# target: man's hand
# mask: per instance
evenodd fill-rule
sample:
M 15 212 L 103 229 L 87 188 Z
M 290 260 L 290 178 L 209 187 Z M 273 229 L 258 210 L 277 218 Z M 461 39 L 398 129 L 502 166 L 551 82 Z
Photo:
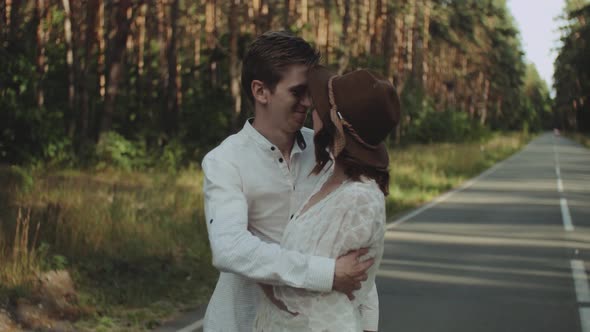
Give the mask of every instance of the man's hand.
M 336 260 L 333 285 L 333 290 L 346 294 L 351 301 L 355 298 L 352 292 L 361 288 L 361 282 L 367 280 L 368 277 L 366 272 L 374 264 L 374 259 L 371 258 L 361 262 L 359 260 L 360 257 L 368 253 L 369 249 L 365 248 L 358 249 L 360 250 L 351 251 L 345 255 L 341 256 Z
M 286 305 L 280 300 L 275 297 L 274 294 L 273 286 L 265 284 L 259 284 L 267 298 L 276 306 L 280 309 L 289 313 L 294 316 L 300 315 L 298 314 L 300 313 L 289 311 Z

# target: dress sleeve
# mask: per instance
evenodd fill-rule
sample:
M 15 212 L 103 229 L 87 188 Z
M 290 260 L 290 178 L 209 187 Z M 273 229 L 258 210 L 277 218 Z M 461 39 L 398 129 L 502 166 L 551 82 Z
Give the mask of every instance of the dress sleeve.
M 360 303 L 359 307 L 362 319 L 362 325 L 364 331 L 378 331 L 379 313 L 379 300 L 377 291 L 375 283 L 373 283 L 369 292 L 367 296 L 364 301 Z
M 361 259 L 365 259 L 370 257 L 375 259 L 375 263 L 368 271 L 368 279 L 362 283 L 361 289 L 355 292 L 355 304 L 357 304 L 363 318 L 363 326 L 364 330 L 373 331 L 377 331 L 379 316 L 379 311 L 377 291 L 375 283 L 376 274 L 380 264 L 383 253 L 385 228 L 385 204 L 383 196 L 380 192 L 376 193 L 374 191 L 364 188 L 353 193 L 353 197 L 347 199 L 349 207 L 343 218 L 345 218 L 337 244 L 338 250 L 338 256 L 346 253 L 351 250 L 355 250 L 361 248 L 369 248 L 369 253 Z
M 259 282 L 302 288 L 314 291 L 330 291 L 332 287 L 335 263 L 334 259 L 324 257 L 305 255 L 295 251 L 282 249 L 278 244 L 264 242 L 248 231 L 248 207 L 246 198 L 242 189 L 241 176 L 236 166 L 225 160 L 217 159 L 209 155 L 204 158 L 202 165 L 204 176 L 204 187 L 205 211 L 207 227 L 212 254 L 213 265 L 221 271 L 235 273 Z

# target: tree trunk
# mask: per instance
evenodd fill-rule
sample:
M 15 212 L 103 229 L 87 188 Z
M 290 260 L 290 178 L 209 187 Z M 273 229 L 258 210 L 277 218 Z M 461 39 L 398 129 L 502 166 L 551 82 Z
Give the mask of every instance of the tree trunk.
M 359 31 L 359 35 L 360 49 L 365 56 L 370 54 L 371 30 L 372 29 L 371 24 L 371 0 L 363 0 L 362 8 L 361 12 L 362 14 L 360 22 L 361 27 Z
M 402 8 L 400 6 L 400 14 L 395 16 L 395 41 L 393 47 L 393 60 L 392 67 L 394 72 L 392 74 L 393 78 L 393 82 L 397 89 L 397 92 L 400 93 L 403 86 L 402 81 L 403 75 L 404 61 L 403 52 L 405 47 L 404 36 L 404 16 Z
M 323 12 L 324 10 L 325 28 L 325 57 L 328 63 L 330 63 L 330 59 L 331 47 L 330 40 L 331 28 L 330 30 L 331 24 L 331 11 L 330 9 L 331 5 L 331 1 L 329 0 L 324 0 L 324 5 Z
M 490 83 L 489 79 L 485 79 L 484 86 L 483 97 L 481 109 L 480 113 L 480 123 L 481 125 L 485 125 L 487 118 L 488 103 L 490 87 Z
M 94 49 L 97 39 L 97 32 L 96 27 L 97 15 L 99 11 L 99 0 L 89 0 L 86 12 L 86 26 L 85 49 L 85 59 L 81 71 L 81 97 L 82 101 L 80 111 L 78 122 L 78 146 L 82 145 L 85 141 L 89 139 L 89 118 L 90 88 L 92 85 L 89 80 L 89 69 Z
M 340 47 L 342 51 L 342 55 L 340 56 L 338 74 L 341 75 L 345 72 L 348 67 L 350 60 L 350 45 L 349 41 L 350 29 L 351 18 L 350 11 L 350 0 L 343 0 L 343 4 L 344 10 L 342 22 L 342 32 L 340 38 Z
M 168 60 L 168 90 L 167 94 L 168 134 L 171 135 L 176 132 L 178 123 L 179 103 L 179 88 L 177 79 L 178 77 L 178 66 L 176 44 L 177 44 L 178 22 L 179 0 L 172 0 L 170 13 L 171 19 L 171 24 L 169 28 L 167 48 L 166 52 Z
M 282 15 L 282 26 L 284 30 L 290 30 L 290 24 L 291 26 L 290 19 L 291 2 L 294 2 L 294 0 L 284 0 L 284 5 Z M 230 14 L 230 18 L 232 17 Z
M 234 104 L 234 111 L 232 125 L 233 131 L 240 127 L 238 122 L 240 118 L 242 101 L 241 103 L 240 82 L 240 62 L 238 58 L 238 44 L 239 22 L 239 15 L 237 9 L 240 0 L 230 0 L 230 6 L 228 24 L 230 36 L 230 65 L 229 69 L 231 93 Z
M 158 32 L 159 54 L 159 80 L 161 85 L 160 88 L 161 91 L 167 91 L 169 82 L 169 67 L 167 63 L 167 58 L 166 54 L 168 47 L 167 35 L 167 31 L 166 20 L 167 22 L 166 7 L 165 0 L 157 0 L 156 6 L 157 10 L 158 20 Z
M 273 25 L 272 24 L 272 20 L 275 14 L 275 0 L 267 1 L 269 0 L 263 0 L 262 13 L 262 32 L 265 32 L 271 30 Z
M 388 5 L 381 0 L 377 0 L 375 6 L 374 13 L 374 17 L 372 21 L 373 24 L 371 40 L 371 54 L 376 55 L 383 55 L 384 33 L 384 27 L 385 21 L 387 17 L 387 7 Z
M 248 20 L 250 23 L 250 27 L 249 31 L 253 31 L 254 35 L 258 35 L 259 34 L 258 29 L 258 19 L 260 11 L 260 0 L 253 0 L 247 2 L 248 10 Z M 206 14 L 209 15 L 208 11 L 206 11 Z M 206 28 L 207 30 L 207 25 Z M 207 9 L 208 10 L 208 6 Z
M 72 25 L 72 13 L 70 5 L 71 5 L 70 0 L 62 0 L 64 12 L 64 28 L 66 48 L 66 59 L 68 75 L 68 109 L 71 120 L 68 126 L 68 135 L 73 139 L 75 118 L 74 116 L 75 94 L 76 90 L 75 85 L 74 51 L 73 48 Z
M 201 40 L 202 28 L 201 23 L 199 18 L 196 18 L 194 22 L 194 28 L 193 26 L 194 36 L 194 55 L 193 64 L 195 69 L 194 71 L 194 78 L 197 79 L 199 78 L 199 67 L 201 63 Z M 197 3 L 197 13 L 201 12 L 200 11 L 200 7 Z
M 11 42 L 15 42 L 17 39 L 17 33 L 20 29 L 19 30 L 21 19 L 22 21 L 22 16 L 20 12 L 20 8 L 22 7 L 22 0 L 6 0 L 6 25 L 8 29 L 8 40 Z
M 393 60 L 394 60 L 393 54 L 394 42 L 395 20 L 394 15 L 393 4 L 385 4 L 385 27 L 383 45 L 383 57 L 385 65 L 384 72 L 385 76 L 390 79 L 393 84 L 395 84 L 392 71 L 394 64 Z
M 97 25 L 98 23 L 97 32 L 99 49 L 98 60 L 99 89 L 100 98 L 103 102 L 106 92 L 106 64 L 105 60 L 106 46 L 105 16 L 105 5 L 104 0 L 98 0 L 98 18 Z
M 215 23 L 216 15 L 216 0 L 206 0 L 206 21 L 205 25 L 206 37 L 206 45 L 208 49 L 212 54 L 216 47 L 216 36 L 217 31 Z M 217 59 L 211 59 L 209 65 L 211 81 L 211 86 L 216 87 L 218 83 L 217 82 Z
M 41 109 L 44 105 L 44 79 L 47 68 L 45 46 L 47 42 L 47 35 L 44 29 L 47 6 L 45 0 L 36 0 L 36 8 L 35 8 L 37 23 L 37 30 L 36 37 L 37 45 L 36 68 L 37 77 L 36 94 L 36 104 Z
M 146 23 L 148 7 L 147 3 L 145 3 L 140 6 L 137 22 L 138 32 L 138 43 L 137 66 L 137 71 L 138 75 L 135 86 L 138 109 L 143 109 L 144 92 L 145 80 L 144 74 L 145 66 L 145 55 L 146 33 Z
M 109 42 L 109 49 L 108 80 L 106 88 L 104 107 L 99 132 L 99 136 L 107 132 L 111 129 L 112 119 L 115 109 L 115 103 L 118 92 L 118 89 L 123 68 L 123 55 L 125 51 L 127 38 L 130 29 L 131 19 L 126 15 L 131 6 L 131 0 L 120 0 L 115 5 L 115 14 L 114 31 L 111 32 L 112 38 Z
M 3 41 L 5 41 L 6 40 L 5 35 L 6 37 L 8 31 L 7 26 L 8 28 L 7 21 L 8 23 L 7 6 L 7 1 L 11 1 L 9 0 L 0 0 L 0 37 L 1 35 Z M 5 48 L 5 45 L 1 45 L 4 46 Z
M 407 41 L 407 49 L 406 47 L 407 56 L 406 63 L 407 67 L 406 68 L 409 73 L 413 73 L 414 55 L 415 45 L 415 41 L 416 23 L 415 25 L 417 11 L 416 8 L 416 0 L 410 0 L 410 13 L 407 17 L 408 23 L 406 26 L 407 32 L 406 31 Z
M 422 8 L 423 12 L 423 16 L 422 49 L 421 48 L 422 54 L 421 56 L 422 60 L 422 74 L 421 79 L 423 87 L 426 87 L 428 82 L 428 75 L 429 67 L 428 69 L 429 47 L 429 43 L 430 35 L 429 31 L 430 25 L 430 15 L 431 11 L 430 4 L 430 0 L 424 0 Z

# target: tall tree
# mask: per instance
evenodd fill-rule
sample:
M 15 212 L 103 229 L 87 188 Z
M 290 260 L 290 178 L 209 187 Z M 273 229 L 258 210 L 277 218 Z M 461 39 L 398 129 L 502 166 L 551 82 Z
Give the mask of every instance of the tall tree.
M 586 1 L 579 0 L 566 2 L 565 25 L 562 29 L 563 33 L 561 40 L 562 44 L 555 62 L 554 81 L 554 86 L 556 93 L 555 103 L 559 114 L 559 124 L 565 129 L 577 130 L 590 132 L 590 61 L 588 55 L 590 51 L 590 3 Z
M 66 45 L 66 62 L 68 65 L 68 106 L 70 113 L 74 113 L 74 106 L 76 95 L 76 84 L 75 80 L 74 63 L 74 48 L 72 36 L 72 11 L 70 7 L 70 0 L 62 0 L 63 7 L 65 16 L 64 21 L 64 29 Z M 72 128 L 69 129 L 70 136 L 73 135 Z
M 46 23 L 45 18 L 47 14 L 47 5 L 46 0 L 36 0 L 35 5 L 37 24 L 37 31 L 36 35 L 37 43 L 37 51 L 36 70 L 37 74 L 36 101 L 38 107 L 43 107 L 45 102 L 44 81 L 45 74 L 47 70 L 46 57 L 46 52 L 47 34 L 45 28 Z
M 112 37 L 109 41 L 108 57 L 110 62 L 107 65 L 108 79 L 107 77 L 105 99 L 99 132 L 99 136 L 111 129 L 113 116 L 116 107 L 115 103 L 122 74 L 123 68 L 123 55 L 126 48 L 126 42 L 133 16 L 127 13 L 133 13 L 131 0 L 119 0 L 113 4 L 115 6 L 113 30 L 111 33 Z
M 91 90 L 95 85 L 94 80 L 96 76 L 90 74 L 91 65 L 97 44 L 99 31 L 97 31 L 97 23 L 99 10 L 100 0 L 88 0 L 88 5 L 86 11 L 86 22 L 85 26 L 86 32 L 84 51 L 85 55 L 81 70 L 81 104 L 78 122 L 78 145 L 80 146 L 86 144 L 86 141 L 90 139 L 89 127 L 90 108 L 90 102 L 92 91 Z
M 171 0 L 170 21 L 166 52 L 167 53 L 168 75 L 168 89 L 166 98 L 167 102 L 168 133 L 173 134 L 177 129 L 178 118 L 180 98 L 180 86 L 178 69 L 177 48 L 178 23 L 179 5 L 179 0 Z
M 238 32 L 239 34 L 238 26 L 240 23 L 240 17 L 238 11 L 238 7 L 240 3 L 240 0 L 230 0 L 230 6 L 229 11 L 230 19 L 228 19 L 230 35 L 229 45 L 230 49 L 229 68 L 231 91 L 232 98 L 234 103 L 233 108 L 233 129 L 238 129 L 238 121 L 240 117 L 242 101 L 241 102 L 240 83 L 240 78 L 241 68 L 238 57 Z

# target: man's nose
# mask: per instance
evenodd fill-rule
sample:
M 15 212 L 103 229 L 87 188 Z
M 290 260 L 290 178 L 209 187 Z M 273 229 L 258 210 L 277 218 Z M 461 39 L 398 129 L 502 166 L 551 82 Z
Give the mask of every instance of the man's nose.
M 309 93 L 305 93 L 305 95 L 301 98 L 300 103 L 302 106 L 310 108 L 312 104 L 311 98 Z

